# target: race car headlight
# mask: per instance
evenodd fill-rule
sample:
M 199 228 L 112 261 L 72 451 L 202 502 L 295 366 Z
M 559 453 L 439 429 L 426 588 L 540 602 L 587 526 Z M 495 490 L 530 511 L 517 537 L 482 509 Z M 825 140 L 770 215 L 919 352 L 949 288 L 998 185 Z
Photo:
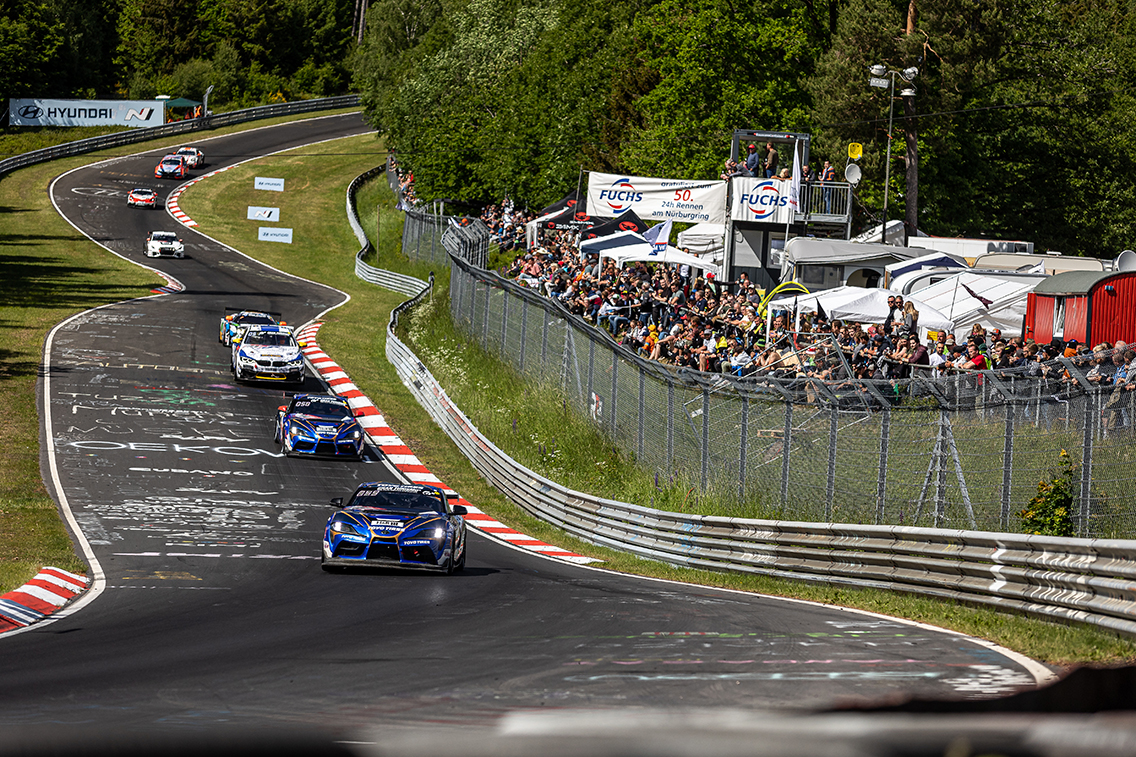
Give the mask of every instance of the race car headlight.
M 333 533 L 357 535 L 360 535 L 360 531 L 350 522 L 340 520 L 336 520 L 331 523 L 330 529 Z
M 255 359 L 252 358 L 240 353 L 238 353 L 237 359 L 241 364 L 246 365 L 255 365 L 256 363 Z
M 438 539 L 444 538 L 445 534 L 445 529 L 441 527 L 436 527 L 433 532 L 433 538 Z
M 356 428 L 347 435 L 353 441 L 357 440 L 361 438 L 361 433 L 360 429 Z
M 305 433 L 305 429 L 299 424 L 294 422 L 289 422 L 287 431 L 290 436 L 295 436 L 300 435 Z

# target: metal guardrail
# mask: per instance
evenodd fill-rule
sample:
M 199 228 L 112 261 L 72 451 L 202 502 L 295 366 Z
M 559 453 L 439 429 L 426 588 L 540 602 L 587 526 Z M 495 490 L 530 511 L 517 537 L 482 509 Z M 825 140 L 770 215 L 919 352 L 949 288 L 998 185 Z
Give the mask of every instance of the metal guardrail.
M 993 606 L 1002 609 L 1072 621 L 1086 622 L 1136 636 L 1136 543 L 1130 541 L 1077 539 L 935 529 L 757 520 L 672 513 L 599 498 L 564 487 L 529 470 L 501 451 L 456 407 L 426 368 L 394 333 L 397 315 L 409 302 L 397 310 L 388 329 L 386 353 L 403 382 L 482 475 L 526 511 L 585 540 L 649 558 L 693 568 L 734 571 L 887 589 Z
M 515 503 L 537 517 L 590 542 L 677 565 L 892 590 L 990 606 L 1031 615 L 1092 624 L 1136 637 L 1136 541 L 1063 538 L 957 530 L 744 519 L 665 512 L 573 491 L 522 466 L 489 441 L 453 402 L 419 359 L 394 333 L 401 313 L 419 302 L 431 289 L 421 281 L 423 289 L 392 312 L 387 332 L 386 355 L 405 385 L 473 465 L 475 469 Z M 348 217 L 355 213 L 349 202 Z
M 350 107 L 359 104 L 359 95 L 346 95 L 337 97 L 308 100 L 249 108 L 197 119 L 191 119 L 156 127 L 134 129 L 76 141 L 28 152 L 0 161 L 0 177 L 13 171 L 43 162 L 146 141 L 158 138 L 233 125 L 250 121 L 315 111 Z
M 373 247 L 358 218 L 356 204 L 356 194 L 358 187 L 374 176 L 386 172 L 386 166 L 382 165 L 369 170 L 358 176 L 349 184 L 346 195 L 346 210 L 348 221 L 361 247 L 356 254 L 355 276 L 368 282 L 412 297 L 420 294 L 429 288 L 429 284 L 417 278 L 374 267 L 364 262 L 363 258 Z

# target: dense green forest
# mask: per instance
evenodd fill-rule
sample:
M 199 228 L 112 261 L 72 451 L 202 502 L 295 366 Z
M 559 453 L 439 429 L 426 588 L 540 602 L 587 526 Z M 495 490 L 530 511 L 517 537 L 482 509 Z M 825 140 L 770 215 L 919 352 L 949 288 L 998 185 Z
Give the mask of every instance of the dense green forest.
M 215 85 L 211 102 L 221 105 L 250 105 L 270 100 L 338 94 L 351 88 L 350 64 L 355 48 L 353 30 L 359 0 L 0 0 L 0 97 L 83 97 L 148 99 L 160 94 L 200 99 L 206 87 Z
M 1136 101 L 1129 85 L 1136 73 L 1136 4 L 1114 0 L 756 0 L 625 0 L 616 4 L 599 0 L 0 0 L 0 96 L 151 97 L 160 93 L 197 98 L 212 83 L 214 104 L 232 106 L 354 91 L 363 94 L 367 115 L 416 176 L 419 196 L 489 201 L 509 196 L 522 205 L 542 206 L 574 187 L 586 169 L 686 178 L 716 177 L 738 127 L 812 133 L 812 165 L 826 159 L 843 168 L 848 142 L 864 144 L 863 181 L 857 191 L 859 224 L 870 224 L 881 214 L 889 91 L 868 86 L 868 66 L 917 67 L 914 98 L 895 99 L 889 216 L 903 217 L 906 200 L 905 144 L 918 144 L 918 226 L 928 234 L 1030 239 L 1043 249 L 1109 257 L 1135 246 Z M 356 34 L 366 9 L 365 35 Z

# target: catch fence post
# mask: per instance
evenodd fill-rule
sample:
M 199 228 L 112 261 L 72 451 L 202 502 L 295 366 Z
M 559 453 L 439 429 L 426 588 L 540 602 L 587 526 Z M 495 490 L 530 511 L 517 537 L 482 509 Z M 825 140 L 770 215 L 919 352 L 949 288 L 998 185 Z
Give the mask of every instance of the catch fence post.
M 890 408 L 884 408 L 881 412 L 880 441 L 877 486 L 877 499 L 875 523 L 879 526 L 884 520 L 886 497 L 887 467 L 890 430 L 890 420 L 891 412 Z
M 642 366 L 638 366 L 639 385 L 638 402 L 638 407 L 637 458 L 642 461 L 644 454 L 645 418 L 645 392 L 646 374 L 645 370 Z
M 708 389 L 703 389 L 702 394 L 702 429 L 701 452 L 701 487 L 702 491 L 706 490 L 708 486 L 710 460 L 709 445 L 709 422 L 710 394 Z
M 1003 468 L 1003 474 L 1000 523 L 1003 531 L 1009 531 L 1009 522 L 1011 513 L 1012 479 L 1014 448 L 1014 431 L 1016 411 L 1016 406 L 1011 400 L 1005 404 L 1005 422 Z
M 508 291 L 503 289 L 502 292 L 502 314 L 501 327 L 500 350 L 499 354 L 504 358 L 508 354 L 506 349 L 507 341 L 507 330 L 509 303 L 510 297 Z
M 748 414 L 749 416 L 748 398 L 743 396 L 741 399 L 741 415 L 739 447 L 739 488 L 738 499 L 739 503 L 744 502 L 745 498 L 746 463 L 747 457 L 748 435 Z
M 610 405 L 611 427 L 612 440 L 615 441 L 617 433 L 617 420 L 616 415 L 618 408 L 617 396 L 618 386 L 617 382 L 619 359 L 618 352 L 612 348 L 612 367 L 611 388 Z
M 784 506 L 788 503 L 788 489 L 790 470 L 790 453 L 792 438 L 793 406 L 792 402 L 787 400 L 785 403 L 785 418 L 782 442 L 782 457 L 781 505 Z
M 826 494 L 825 521 L 832 522 L 835 487 L 836 460 L 838 425 L 838 412 L 835 404 L 831 407 L 830 416 L 829 441 Z
M 1085 401 L 1083 447 L 1081 470 L 1080 513 L 1079 535 L 1083 537 L 1090 537 L 1089 523 L 1090 515 L 1094 430 L 1094 416 L 1097 415 L 1094 399 L 1095 394 L 1085 393 Z
M 519 361 L 520 371 L 523 375 L 525 371 L 525 366 L 527 327 L 527 315 L 529 308 L 525 300 L 521 297 L 520 301 L 521 311 L 521 327 L 519 351 Z
M 673 381 L 668 376 L 667 385 L 667 390 L 668 394 L 667 401 L 666 432 L 666 464 L 668 475 L 673 471 L 674 451 L 674 402 L 675 402 Z

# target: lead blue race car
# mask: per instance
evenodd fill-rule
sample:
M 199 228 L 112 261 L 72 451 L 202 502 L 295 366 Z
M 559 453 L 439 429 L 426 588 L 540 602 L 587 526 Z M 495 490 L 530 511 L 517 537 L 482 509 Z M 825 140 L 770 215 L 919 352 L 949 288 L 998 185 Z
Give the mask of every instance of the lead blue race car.
M 466 507 L 450 504 L 443 490 L 430 485 L 373 482 L 360 485 L 344 506 L 342 498 L 333 499 L 330 503 L 338 509 L 328 520 L 323 538 L 321 564 L 324 570 L 360 567 L 411 569 L 452 573 L 463 569 L 466 562 Z
M 278 406 L 274 441 L 282 445 L 284 453 L 289 456 L 302 455 L 361 458 L 364 450 L 365 436 L 346 400 L 333 395 L 301 393 L 293 396 L 289 404 Z

